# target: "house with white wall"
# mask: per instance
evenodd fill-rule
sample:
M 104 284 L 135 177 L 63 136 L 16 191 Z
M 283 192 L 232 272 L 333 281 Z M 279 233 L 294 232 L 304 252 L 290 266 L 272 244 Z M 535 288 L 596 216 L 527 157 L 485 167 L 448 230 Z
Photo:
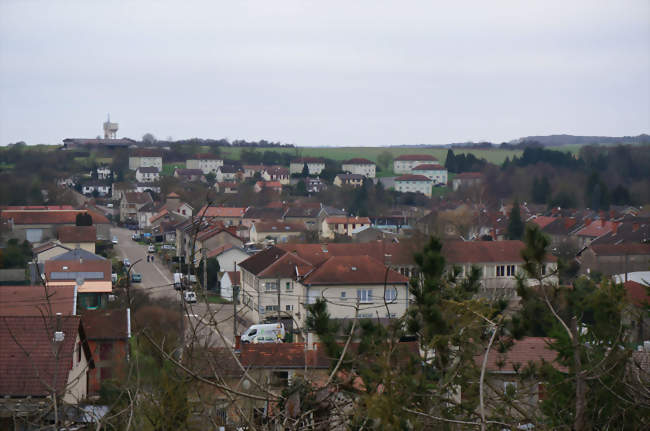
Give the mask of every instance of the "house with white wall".
M 129 158 L 129 169 L 134 171 L 141 167 L 156 167 L 160 171 L 162 171 L 163 165 L 163 155 L 162 151 L 155 149 L 136 149 L 130 153 Z
M 422 175 L 406 174 L 395 178 L 394 183 L 394 187 L 396 191 L 404 193 L 410 192 L 421 193 L 430 198 L 432 194 L 433 181 L 427 177 Z
M 206 175 L 210 173 L 216 174 L 218 168 L 224 165 L 224 161 L 218 156 L 214 154 L 204 153 L 199 153 L 192 156 L 186 160 L 186 169 L 200 169 Z
M 362 175 L 368 178 L 375 178 L 376 174 L 376 164 L 368 159 L 362 158 L 355 158 L 342 162 L 342 170 L 347 173 L 354 174 Z
M 424 164 L 416 166 L 412 170 L 412 174 L 417 175 L 421 175 L 426 177 L 433 181 L 434 185 L 446 185 L 448 181 L 448 176 L 447 169 L 439 164 Z
M 320 237 L 322 238 L 333 239 L 337 234 L 339 235 L 352 236 L 354 231 L 359 228 L 371 225 L 371 220 L 367 217 L 338 216 L 323 218 L 320 228 Z
M 135 174 L 137 182 L 144 183 L 150 183 L 159 181 L 160 176 L 160 172 L 158 168 L 153 166 L 147 167 L 138 167 Z
M 401 155 L 395 158 L 393 162 L 393 170 L 395 174 L 407 174 L 411 173 L 413 168 L 419 165 L 428 164 L 434 164 L 438 163 L 438 159 L 433 156 L 424 154 L 412 154 L 408 155 Z
M 290 174 L 301 174 L 306 163 L 309 171 L 309 175 L 320 175 L 325 168 L 325 159 L 318 157 L 305 157 L 301 158 L 295 159 L 290 162 L 290 169 L 289 167 Z

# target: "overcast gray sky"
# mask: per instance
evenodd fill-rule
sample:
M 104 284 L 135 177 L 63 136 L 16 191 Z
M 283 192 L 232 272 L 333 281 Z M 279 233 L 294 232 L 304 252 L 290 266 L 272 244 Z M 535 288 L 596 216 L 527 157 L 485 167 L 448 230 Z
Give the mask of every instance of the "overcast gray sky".
M 190 1 L 148 2 L 0 0 L 0 142 L 59 143 L 64 137 L 96 137 L 108 112 L 120 126 L 119 136 L 138 139 L 148 131 L 160 138 L 189 138 L 265 139 L 305 146 L 323 145 L 354 146 L 410 144 L 441 144 L 472 140 L 505 141 L 528 135 L 564 133 L 586 135 L 634 135 L 650 131 L 650 1 L 479 1 L 475 2 L 391 1 Z

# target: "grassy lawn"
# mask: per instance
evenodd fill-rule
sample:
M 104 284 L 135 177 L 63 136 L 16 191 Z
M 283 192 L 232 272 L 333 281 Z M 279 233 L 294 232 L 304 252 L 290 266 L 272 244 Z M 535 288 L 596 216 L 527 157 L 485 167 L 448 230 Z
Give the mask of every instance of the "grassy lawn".
M 172 176 L 173 175 L 176 168 L 180 168 L 184 169 L 186 167 L 184 162 L 177 162 L 175 163 L 171 163 L 163 164 L 162 175 L 168 176 Z
M 205 299 L 206 299 L 208 303 L 219 304 L 231 304 L 231 302 L 223 298 L 219 295 L 213 292 L 209 292 L 205 295 Z M 201 301 L 203 300 L 202 298 Z
M 14 164 L 4 163 L 0 163 L 0 170 L 10 170 L 14 168 Z

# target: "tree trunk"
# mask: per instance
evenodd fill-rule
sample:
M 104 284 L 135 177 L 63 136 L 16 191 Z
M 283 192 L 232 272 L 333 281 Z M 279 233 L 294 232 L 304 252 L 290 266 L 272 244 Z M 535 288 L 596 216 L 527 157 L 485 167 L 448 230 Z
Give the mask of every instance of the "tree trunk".
M 574 370 L 576 377 L 576 390 L 575 413 L 573 429 L 576 431 L 582 431 L 586 429 L 586 421 L 585 417 L 586 405 L 586 383 L 583 372 L 581 362 L 579 335 L 577 325 L 577 318 L 574 316 L 571 321 L 571 330 L 573 337 L 572 343 L 573 345 L 573 360 Z

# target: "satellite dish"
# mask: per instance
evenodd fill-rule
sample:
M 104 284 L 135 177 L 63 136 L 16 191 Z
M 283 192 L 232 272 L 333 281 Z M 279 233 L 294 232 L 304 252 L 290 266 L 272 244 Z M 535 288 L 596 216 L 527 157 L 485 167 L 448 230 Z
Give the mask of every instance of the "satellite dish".
M 80 275 L 78 275 L 76 279 L 76 283 L 79 287 L 80 286 L 85 283 L 83 282 L 85 281 L 83 277 Z

